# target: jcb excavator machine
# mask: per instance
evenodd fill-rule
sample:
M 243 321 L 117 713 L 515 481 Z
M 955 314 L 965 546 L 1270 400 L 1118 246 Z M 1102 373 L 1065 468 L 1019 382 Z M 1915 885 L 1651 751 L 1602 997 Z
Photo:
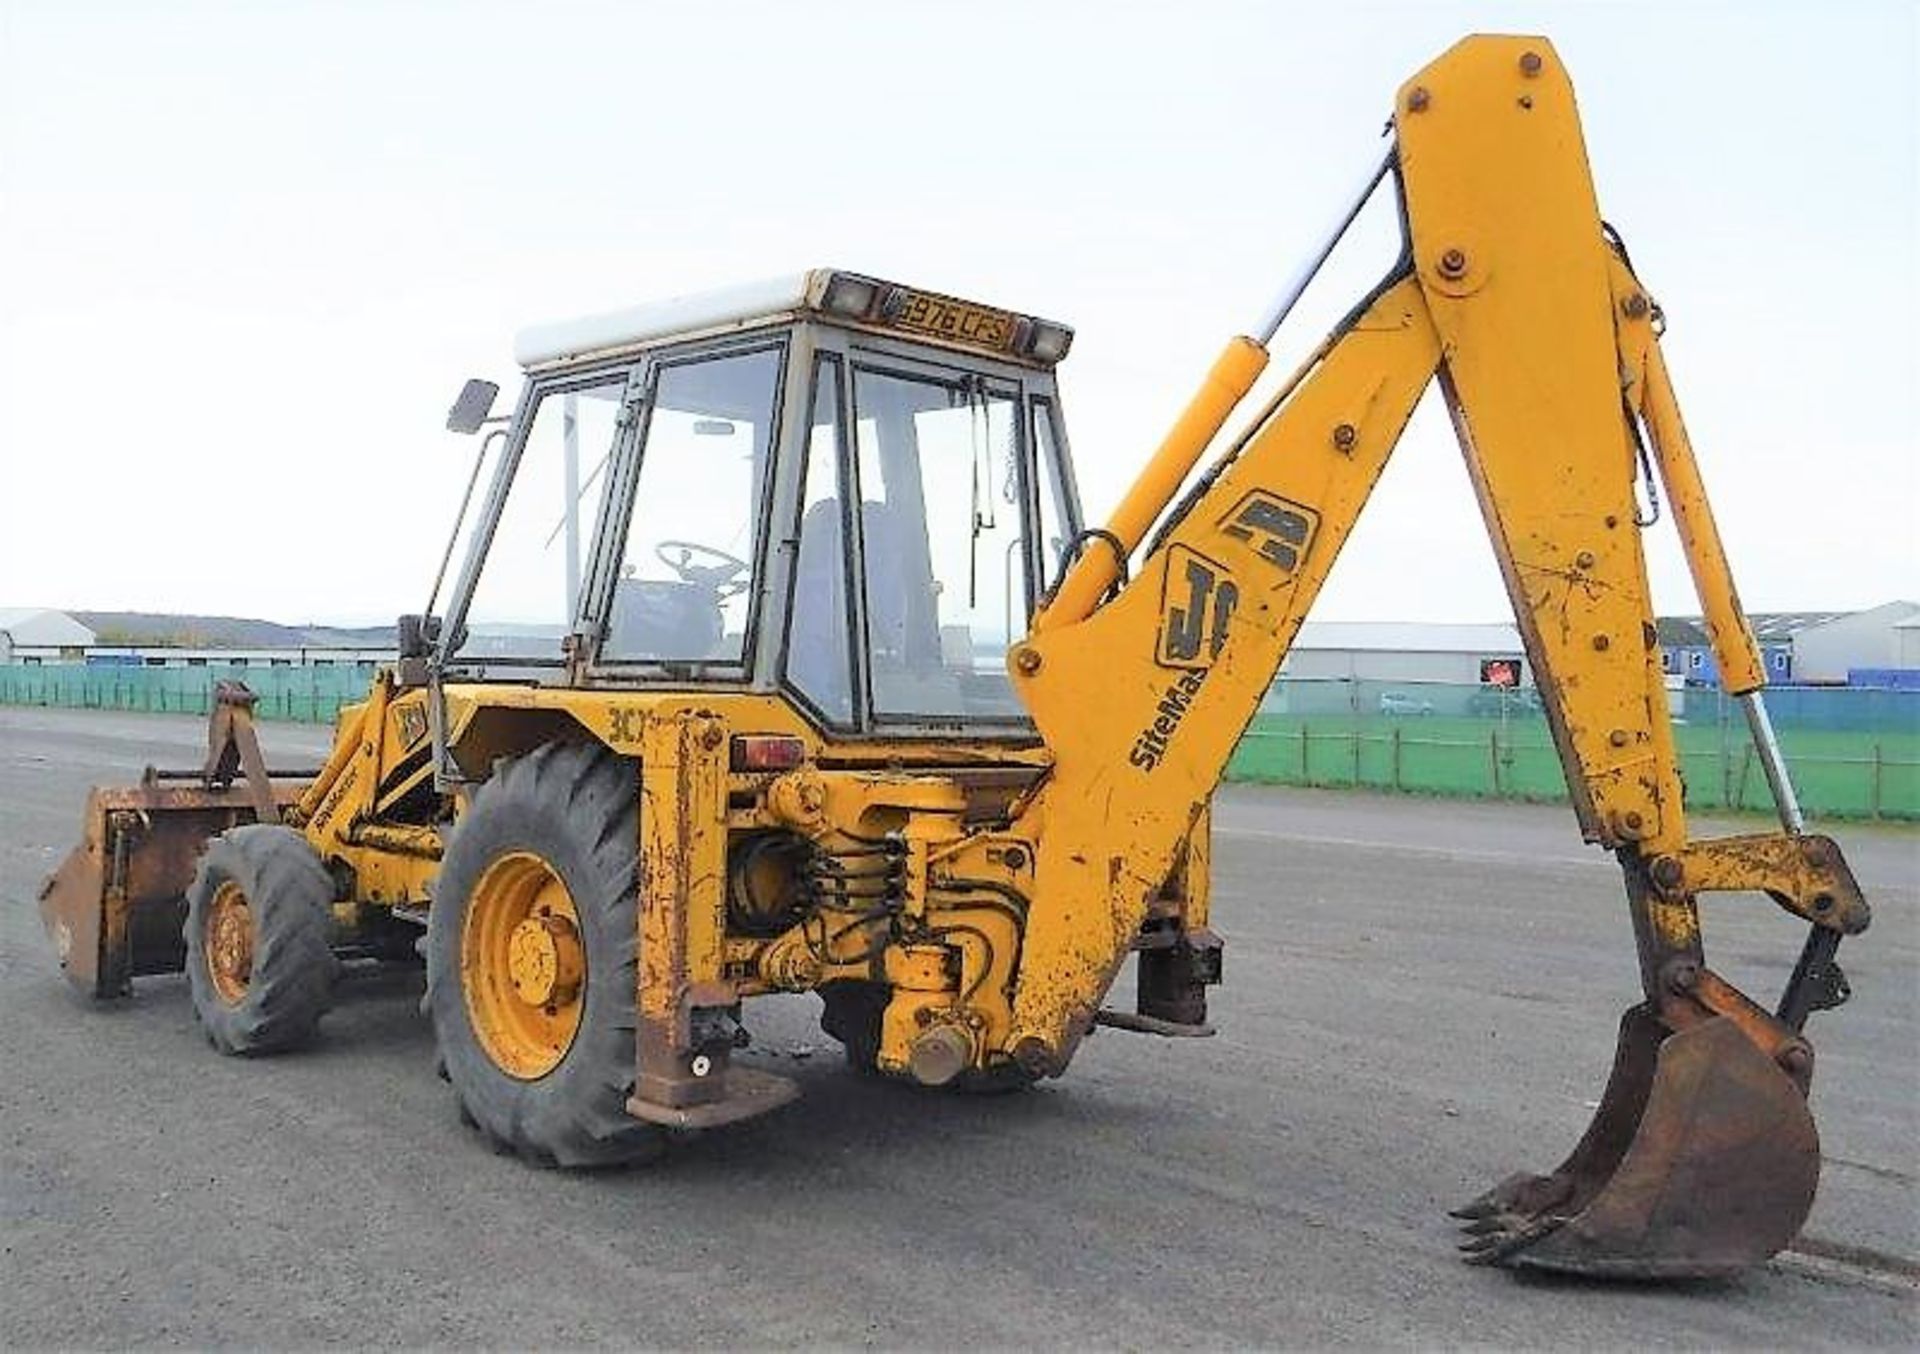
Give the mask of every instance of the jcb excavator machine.
M 853 1062 L 924 1083 L 1010 1087 L 1061 1074 L 1094 1027 L 1201 1035 L 1223 945 L 1209 925 L 1210 796 L 1425 387 L 1439 378 L 1538 681 L 1583 836 L 1619 859 L 1644 992 L 1622 1021 L 1615 1068 L 1590 1130 L 1555 1171 L 1507 1179 L 1461 1209 L 1473 1260 L 1622 1277 L 1717 1275 L 1760 1261 L 1791 1241 L 1811 1205 L 1818 1169 L 1806 1017 L 1846 995 L 1833 952 L 1869 911 L 1835 844 L 1805 832 L 1759 694 L 1764 681 L 1661 353 L 1662 311 L 1597 208 L 1569 81 L 1547 41 L 1479 36 L 1460 43 L 1399 90 L 1388 143 L 1327 243 L 1247 335 L 1233 339 L 1104 528 L 1082 529 L 1053 373 L 1073 337 L 1061 324 L 838 270 L 529 331 L 517 346 L 528 377 L 516 413 L 495 420 L 485 383 L 469 386 L 450 423 L 486 436 L 498 459 L 446 607 L 402 620 L 398 659 L 340 719 L 332 754 L 316 774 L 277 776 L 261 763 L 244 691 L 224 691 L 204 771 L 95 794 L 85 843 L 47 885 L 43 912 L 70 978 L 100 997 L 126 992 L 131 976 L 185 967 L 209 1038 L 230 1053 L 287 1049 L 314 1031 L 342 955 L 404 953 L 423 926 L 427 1013 L 463 1116 L 498 1146 L 565 1167 L 648 1156 L 670 1130 L 714 1127 L 782 1104 L 792 1083 L 732 1060 L 748 998 L 811 989 Z M 1785 831 L 1707 840 L 1689 837 L 1650 606 L 1635 485 L 1642 468 L 1665 487 L 1727 687 L 1744 699 Z M 1390 176 L 1406 238 L 1401 260 L 1180 492 L 1267 362 L 1266 344 L 1363 201 Z M 1811 927 L 1779 1007 L 1767 1012 L 1705 965 L 1696 898 L 1714 890 L 1763 892 Z M 1128 956 L 1139 966 L 1135 1010 L 1102 1005 Z

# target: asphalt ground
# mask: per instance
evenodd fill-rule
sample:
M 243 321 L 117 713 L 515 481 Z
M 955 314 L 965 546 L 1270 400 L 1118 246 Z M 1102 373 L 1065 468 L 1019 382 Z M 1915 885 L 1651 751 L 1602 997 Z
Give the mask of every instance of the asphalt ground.
M 407 969 L 351 980 L 311 1051 L 255 1061 L 218 1058 L 196 1031 L 183 978 L 144 979 L 131 1002 L 92 1006 L 60 979 L 33 906 L 39 882 L 74 840 L 87 785 L 132 779 L 144 764 L 197 765 L 204 735 L 194 719 L 4 709 L 0 724 L 0 1345 L 586 1345 L 1181 1346 L 1850 1346 L 1920 1343 L 1920 834 L 1913 829 L 1835 828 L 1878 913 L 1871 932 L 1843 948 L 1856 999 L 1811 1026 L 1820 1057 L 1814 1100 L 1826 1157 L 1822 1192 L 1800 1247 L 1742 1278 L 1677 1286 L 1620 1286 L 1475 1269 L 1457 1261 L 1445 1208 L 1513 1169 L 1551 1167 L 1583 1128 L 1607 1071 L 1617 1016 L 1637 990 L 1616 869 L 1580 842 L 1564 809 L 1285 790 L 1228 789 L 1218 802 L 1216 925 L 1229 941 L 1214 1040 L 1162 1041 L 1103 1030 L 1062 1079 L 1008 1098 L 970 1099 L 850 1075 L 805 997 L 749 1004 L 755 1059 L 801 1080 L 804 1098 L 771 1116 L 681 1143 L 658 1166 L 570 1176 L 495 1157 L 457 1121 Z M 1800 930 L 1764 900 L 1722 899 L 1708 908 L 1708 959 L 1769 1002 L 1791 967 Z M 309 727 L 267 726 L 270 760 L 314 765 L 325 735 Z

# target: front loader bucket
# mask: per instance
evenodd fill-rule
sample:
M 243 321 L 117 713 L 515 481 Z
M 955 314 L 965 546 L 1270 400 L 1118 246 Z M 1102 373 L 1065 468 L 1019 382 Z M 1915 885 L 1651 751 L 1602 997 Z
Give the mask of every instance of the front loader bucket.
M 1615 1278 L 1675 1278 L 1729 1275 L 1763 1261 L 1793 1241 L 1811 1206 L 1819 1174 L 1819 1141 L 1802 1088 L 1725 1017 L 1713 1017 L 1675 1033 L 1644 1006 L 1630 1009 L 1623 1018 L 1613 1071 L 1592 1123 L 1568 1159 L 1550 1176 L 1515 1175 L 1457 1211 L 1470 1235 L 1462 1247 L 1474 1261 Z
M 231 827 L 257 819 L 258 810 L 244 785 L 165 784 L 162 775 L 151 773 L 137 786 L 92 790 L 87 801 L 82 841 L 41 888 L 41 917 L 68 979 L 95 998 L 126 995 L 133 977 L 182 969 L 185 896 L 206 841 Z M 274 785 L 274 800 L 283 808 L 297 800 L 296 788 Z

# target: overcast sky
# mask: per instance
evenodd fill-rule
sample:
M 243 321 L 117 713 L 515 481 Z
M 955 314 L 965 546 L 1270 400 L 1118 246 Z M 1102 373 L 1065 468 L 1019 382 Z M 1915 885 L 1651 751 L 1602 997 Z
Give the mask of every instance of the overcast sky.
M 1062 384 L 1089 517 L 1103 516 L 1228 335 L 1250 326 L 1370 154 L 1398 83 L 1467 31 L 1548 31 L 1574 74 L 1602 203 L 1670 317 L 1667 351 L 1747 603 L 1755 610 L 1856 607 L 1920 593 L 1916 314 L 1920 316 L 1920 43 L 1913 4 L 1008 4 L 219 4 L 0 3 L 0 604 L 216 612 L 294 621 L 384 620 L 423 601 L 472 446 L 440 431 L 453 392 L 474 373 L 513 385 L 512 332 L 528 323 L 829 262 L 1064 319 L 1080 332 Z M 1327 587 L 1317 618 L 1489 620 L 1509 612 L 1447 422 L 1430 395 Z M 1394 250 L 1389 221 L 1376 212 L 1325 276 L 1277 346 L 1281 370 L 1377 276 Z M 1695 609 L 1665 526 L 1653 554 L 1661 609 Z

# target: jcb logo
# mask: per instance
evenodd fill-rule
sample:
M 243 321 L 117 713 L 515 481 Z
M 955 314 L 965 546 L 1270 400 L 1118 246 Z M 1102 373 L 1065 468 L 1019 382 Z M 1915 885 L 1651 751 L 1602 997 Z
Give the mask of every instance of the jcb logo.
M 418 704 L 405 704 L 396 708 L 395 716 L 402 748 L 411 749 L 424 738 L 427 732 L 427 720 L 425 710 Z
M 1248 544 L 1283 573 L 1291 574 L 1308 552 L 1320 517 L 1313 509 L 1281 499 L 1264 491 L 1254 490 L 1219 524 L 1227 535 Z
M 1166 576 L 1163 585 L 1162 624 L 1157 660 L 1163 666 L 1186 669 L 1203 669 L 1209 666 L 1226 641 L 1228 624 L 1238 599 L 1238 588 L 1224 568 L 1184 546 L 1174 545 L 1169 548 Z

